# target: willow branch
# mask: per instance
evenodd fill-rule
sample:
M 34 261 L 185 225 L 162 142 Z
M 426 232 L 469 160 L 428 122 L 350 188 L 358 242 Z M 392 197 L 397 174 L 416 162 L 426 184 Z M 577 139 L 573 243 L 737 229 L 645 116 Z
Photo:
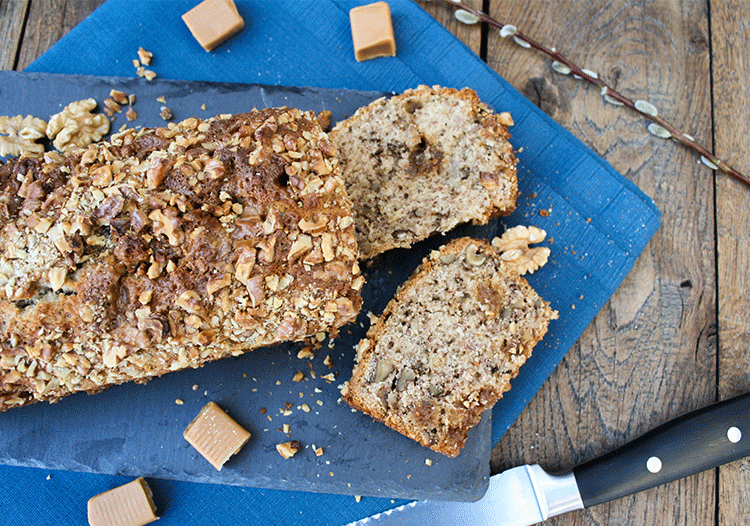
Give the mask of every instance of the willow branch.
M 721 171 L 750 186 L 750 177 L 738 171 L 725 161 L 718 158 L 710 151 L 699 143 L 691 136 L 682 132 L 659 114 L 657 108 L 645 100 L 632 100 L 613 89 L 594 72 L 580 67 L 554 49 L 546 47 L 520 31 L 514 25 L 502 24 L 482 11 L 466 5 L 459 0 L 442 0 L 456 9 L 456 18 L 463 23 L 472 24 L 481 21 L 499 30 L 503 38 L 512 37 L 517 44 L 525 48 L 534 49 L 552 58 L 552 69 L 560 74 L 571 75 L 598 87 L 605 101 L 615 105 L 628 107 L 653 123 L 647 128 L 653 135 L 665 139 L 671 138 L 697 153 L 701 155 L 701 161 L 711 169 Z

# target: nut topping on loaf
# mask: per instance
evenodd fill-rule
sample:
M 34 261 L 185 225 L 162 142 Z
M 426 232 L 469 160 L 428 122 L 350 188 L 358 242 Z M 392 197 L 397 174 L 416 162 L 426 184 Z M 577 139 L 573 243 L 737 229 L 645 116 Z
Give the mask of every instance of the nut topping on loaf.
M 53 401 L 76 391 L 95 392 L 113 384 L 148 378 L 263 346 L 335 329 L 354 319 L 361 306 L 361 287 L 351 209 L 334 152 L 314 113 L 277 108 L 206 120 L 192 119 L 163 128 L 123 131 L 107 141 L 63 154 L 48 153 L 43 160 L 30 158 L 13 160 L 0 167 L 0 237 L 4 250 L 0 256 L 0 410 L 41 400 Z
M 491 217 L 510 214 L 514 209 L 517 196 L 516 161 L 506 128 L 513 122 L 508 113 L 496 114 L 483 104 L 473 90 L 421 86 L 388 99 L 382 98 L 359 110 L 350 118 L 337 124 L 330 137 L 338 151 L 348 192 L 354 204 L 355 222 L 361 257 L 367 259 L 392 248 L 405 247 L 438 232 L 445 232 L 462 223 L 485 224 Z
M 549 321 L 558 316 L 518 273 L 509 268 L 487 241 L 461 238 L 432 253 L 415 273 L 400 289 L 378 320 L 358 346 L 358 360 L 351 379 L 342 390 L 343 399 L 353 407 L 437 452 L 453 457 L 458 455 L 465 442 L 468 430 L 479 423 L 482 413 L 493 406 L 530 356 L 534 346 L 546 333 Z

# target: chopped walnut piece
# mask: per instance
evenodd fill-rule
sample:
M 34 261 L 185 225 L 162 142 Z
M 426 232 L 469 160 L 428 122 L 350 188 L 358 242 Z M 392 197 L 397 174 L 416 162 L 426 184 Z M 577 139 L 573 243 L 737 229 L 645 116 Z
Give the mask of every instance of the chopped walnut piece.
M 119 104 L 124 106 L 124 105 L 128 104 L 128 98 L 126 93 L 118 90 L 112 89 L 109 94 L 110 98 Z
M 163 105 L 160 109 L 160 117 L 163 119 L 168 121 L 173 119 L 174 115 L 171 109 Z
M 156 73 L 141 66 L 137 68 L 136 74 L 141 77 L 145 78 L 149 81 L 153 80 L 156 76 Z
M 547 263 L 550 253 L 550 249 L 546 247 L 529 247 L 530 244 L 542 242 L 546 236 L 546 232 L 538 227 L 518 225 L 505 231 L 501 238 L 495 237 L 490 244 L 501 254 L 501 259 L 505 261 L 509 267 L 515 269 L 520 274 L 532 273 Z
M 122 109 L 122 105 L 117 102 L 111 98 L 104 99 L 105 113 L 111 117 L 115 113 L 119 113 Z
M 36 143 L 36 140 L 45 137 L 45 131 L 47 126 L 47 122 L 29 115 L 25 117 L 18 115 L 14 117 L 0 116 L 0 156 L 19 156 L 24 153 L 31 153 L 40 154 L 44 152 L 44 145 Z
M 150 65 L 154 54 L 146 50 L 142 47 L 139 47 L 138 51 L 137 53 L 141 64 L 148 65 Z
M 301 445 L 298 440 L 290 441 L 276 445 L 276 448 L 280 455 L 286 459 L 293 457 L 301 449 Z
M 509 112 L 501 112 L 498 117 L 499 119 L 500 124 L 501 124 L 507 127 L 513 126 L 514 124 L 513 118 Z
M 46 135 L 53 140 L 53 146 L 63 152 L 72 146 L 84 147 L 101 139 L 110 130 L 110 122 L 105 115 L 91 113 L 98 103 L 92 98 L 74 102 L 65 107 L 62 112 L 52 116 L 46 128 Z
M 131 122 L 137 119 L 137 114 L 133 109 L 133 108 L 129 106 L 128 110 L 126 112 L 126 119 Z

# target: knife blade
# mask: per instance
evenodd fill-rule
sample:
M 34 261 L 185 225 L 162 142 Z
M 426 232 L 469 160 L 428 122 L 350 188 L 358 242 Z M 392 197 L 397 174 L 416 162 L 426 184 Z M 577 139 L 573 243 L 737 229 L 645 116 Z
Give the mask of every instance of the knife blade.
M 529 526 L 557 515 L 607 502 L 728 463 L 750 455 L 750 392 L 686 414 L 661 425 L 614 451 L 575 467 L 572 471 L 559 475 L 548 474 L 537 464 L 518 466 L 491 477 L 487 493 L 475 503 L 428 501 L 415 501 L 352 523 L 348 526 L 410 525 L 460 526 L 474 525 Z

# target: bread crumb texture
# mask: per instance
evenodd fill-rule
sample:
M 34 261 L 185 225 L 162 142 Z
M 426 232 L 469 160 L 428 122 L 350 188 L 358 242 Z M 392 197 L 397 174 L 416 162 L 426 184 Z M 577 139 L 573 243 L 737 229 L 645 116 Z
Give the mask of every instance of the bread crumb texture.
M 497 114 L 483 104 L 473 90 L 422 86 L 393 97 L 380 99 L 360 109 L 350 118 L 337 124 L 330 134 L 339 155 L 348 193 L 354 204 L 355 225 L 362 259 L 367 259 L 392 248 L 406 247 L 435 233 L 447 231 L 462 223 L 484 224 L 492 217 L 509 214 L 514 210 L 517 196 L 516 160 L 510 142 L 507 127 L 512 121 L 507 113 Z
M 358 359 L 351 379 L 342 389 L 342 396 L 347 403 L 401 433 L 442 454 L 453 457 L 458 455 L 465 442 L 468 430 L 478 423 L 483 412 L 492 407 L 509 387 L 511 381 L 547 331 L 549 320 L 558 316 L 517 272 L 510 269 L 488 242 L 462 237 L 432 253 L 415 273 L 400 289 L 378 320 L 358 346 Z
M 75 391 L 97 392 L 110 385 L 133 380 L 144 383 L 148 378 L 264 346 L 333 330 L 354 319 L 361 306 L 358 258 L 350 201 L 346 195 L 335 153 L 315 114 L 281 107 L 204 120 L 193 118 L 163 128 L 121 131 L 108 141 L 36 158 L 13 159 L 0 167 L 0 333 L 0 411 L 40 400 L 54 401 Z

